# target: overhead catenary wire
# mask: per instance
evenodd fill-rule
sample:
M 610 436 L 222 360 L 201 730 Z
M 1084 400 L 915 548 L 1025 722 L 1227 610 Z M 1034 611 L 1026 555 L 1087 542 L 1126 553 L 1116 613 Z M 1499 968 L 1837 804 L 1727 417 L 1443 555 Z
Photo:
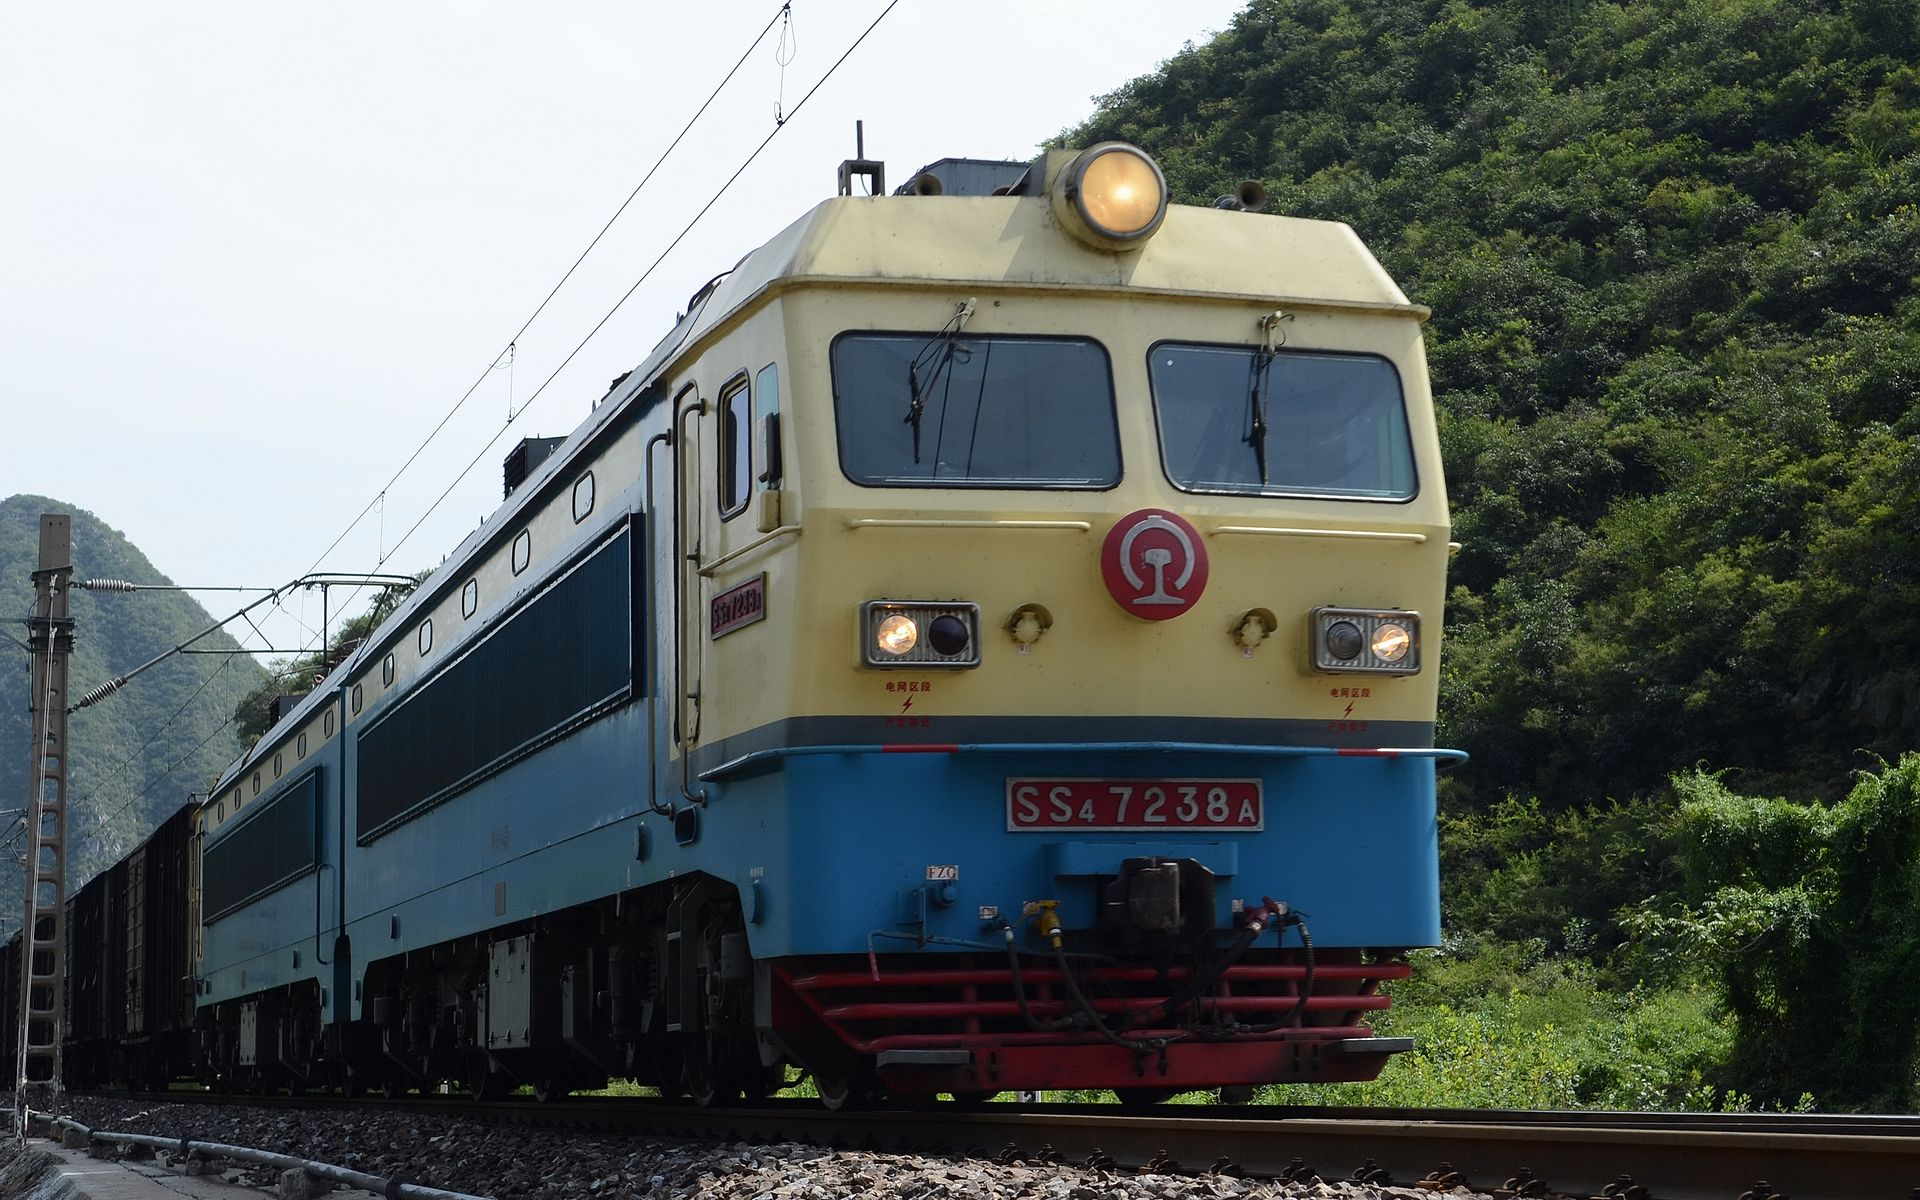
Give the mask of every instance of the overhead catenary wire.
M 506 421 L 381 559 L 382 563 L 401 548 L 451 493 L 494 447 L 520 414 L 524 413 L 661 265 L 785 127 L 785 120 L 774 127 L 606 313 L 532 393 L 516 414 Z M 785 116 L 790 122 L 901 1 L 891 0 L 886 6 L 800 99 Z
M 790 13 L 792 3 L 788 0 L 773 15 L 612 215 L 508 341 L 508 347 L 516 345 L 640 193 L 655 176 L 672 152 L 677 148 L 777 22 Z M 308 569 L 311 574 L 368 515 L 488 379 L 501 356 L 497 354 L 474 381 L 412 452 L 379 491 L 316 559 Z

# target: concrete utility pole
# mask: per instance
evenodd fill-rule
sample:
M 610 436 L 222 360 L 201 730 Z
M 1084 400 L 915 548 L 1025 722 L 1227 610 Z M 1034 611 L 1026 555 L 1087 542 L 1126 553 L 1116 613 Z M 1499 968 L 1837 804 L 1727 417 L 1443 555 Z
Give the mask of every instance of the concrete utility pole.
M 21 963 L 21 999 L 15 1095 L 16 1136 L 24 1139 L 27 1109 L 36 1105 L 45 1111 L 58 1111 L 61 1094 L 61 1062 L 67 795 L 68 672 L 75 625 L 69 614 L 69 584 L 71 576 L 71 517 L 59 514 L 41 515 L 39 565 L 33 575 L 36 591 L 35 613 L 28 621 L 32 679 L 31 791 L 27 803 L 27 887 Z

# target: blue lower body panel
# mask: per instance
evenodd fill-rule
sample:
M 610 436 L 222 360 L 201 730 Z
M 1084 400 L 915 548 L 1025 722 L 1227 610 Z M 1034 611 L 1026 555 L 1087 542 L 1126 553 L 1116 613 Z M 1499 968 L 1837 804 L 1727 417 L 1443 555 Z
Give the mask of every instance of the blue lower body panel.
M 1433 761 L 1422 758 L 1311 757 L 1251 759 L 1201 755 L 1124 754 L 1106 758 L 876 753 L 793 758 L 760 776 L 716 786 L 699 844 L 669 853 L 758 892 L 760 912 L 748 931 L 757 957 L 866 952 L 875 930 L 978 940 L 983 905 L 1015 918 L 1028 901 L 1058 899 L 1064 926 L 1081 929 L 1095 923 L 1094 878 L 1114 875 L 1127 858 L 1191 859 L 1219 876 L 1215 928 L 1233 928 L 1235 899 L 1253 905 L 1270 895 L 1306 915 L 1317 945 L 1401 948 L 1435 945 L 1439 940 L 1438 853 Z M 1008 829 L 1008 779 L 1108 779 L 1259 779 L 1265 817 L 1262 830 L 1194 829 L 1102 831 Z M 905 948 L 900 938 L 886 938 L 884 949 Z

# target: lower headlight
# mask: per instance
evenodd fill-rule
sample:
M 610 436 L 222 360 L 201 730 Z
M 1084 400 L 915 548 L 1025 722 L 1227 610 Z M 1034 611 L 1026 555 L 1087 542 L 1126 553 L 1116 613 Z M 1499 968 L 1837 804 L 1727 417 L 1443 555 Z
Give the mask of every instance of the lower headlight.
M 918 625 L 910 616 L 894 614 L 881 619 L 876 631 L 874 640 L 876 651 L 894 659 L 902 657 L 911 652 L 917 644 L 919 635 Z
M 862 662 L 868 667 L 971 668 L 979 665 L 979 606 L 965 602 L 913 602 L 874 600 L 861 605 Z
M 1310 612 L 1310 649 L 1313 669 L 1327 673 L 1361 673 L 1414 674 L 1420 670 L 1419 637 L 1420 614 L 1402 610 L 1369 610 L 1323 607 Z

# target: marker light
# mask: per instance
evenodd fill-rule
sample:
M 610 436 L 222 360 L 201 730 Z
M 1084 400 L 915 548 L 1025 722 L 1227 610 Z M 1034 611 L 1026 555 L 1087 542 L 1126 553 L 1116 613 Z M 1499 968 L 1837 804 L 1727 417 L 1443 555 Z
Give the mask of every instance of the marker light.
M 981 664 L 978 644 L 979 618 L 977 605 L 962 601 L 905 601 L 875 600 L 861 604 L 861 635 L 862 663 L 869 668 L 973 668 Z
M 1104 249 L 1121 250 L 1133 248 L 1154 234 L 1165 216 L 1169 194 L 1163 174 L 1155 162 L 1138 148 L 1118 141 L 1096 144 L 1070 161 L 1055 180 L 1052 203 L 1055 214 L 1082 240 Z
M 1312 610 L 1309 616 L 1310 629 L 1309 646 L 1313 669 L 1325 673 L 1415 674 L 1420 670 L 1419 613 L 1402 610 L 1372 610 L 1324 607 Z
M 1350 621 L 1342 620 L 1333 623 L 1326 631 L 1326 644 L 1329 654 L 1334 658 L 1343 662 L 1349 662 L 1359 656 L 1366 643 L 1358 627 Z
M 916 623 L 909 617 L 897 614 L 883 618 L 876 630 L 875 643 L 877 649 L 886 654 L 900 658 L 911 652 L 918 641 L 919 631 Z
M 928 640 L 931 648 L 945 658 L 964 653 L 972 638 L 967 623 L 959 617 L 952 614 L 943 614 L 934 618 L 929 628 Z

